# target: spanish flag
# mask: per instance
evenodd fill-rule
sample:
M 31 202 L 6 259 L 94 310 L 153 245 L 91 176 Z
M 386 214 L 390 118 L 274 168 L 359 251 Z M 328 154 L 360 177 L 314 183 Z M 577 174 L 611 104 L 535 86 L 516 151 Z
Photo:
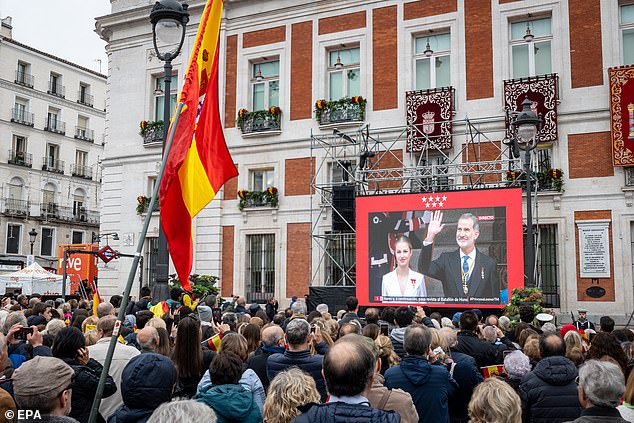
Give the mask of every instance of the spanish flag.
M 169 247 L 171 257 L 184 290 L 191 290 L 189 277 L 193 261 L 193 245 L 192 220 L 215 196 L 227 180 L 237 176 L 237 171 L 226 145 L 219 113 L 218 81 L 220 26 L 223 7 L 223 0 L 208 0 L 201 19 L 180 98 L 184 105 L 176 128 L 171 127 L 169 132 L 174 131 L 173 143 L 167 161 L 159 191 L 161 222 Z
M 98 305 L 102 302 L 97 286 L 94 280 L 91 283 L 91 288 L 93 296 L 93 316 L 97 316 L 97 309 Z

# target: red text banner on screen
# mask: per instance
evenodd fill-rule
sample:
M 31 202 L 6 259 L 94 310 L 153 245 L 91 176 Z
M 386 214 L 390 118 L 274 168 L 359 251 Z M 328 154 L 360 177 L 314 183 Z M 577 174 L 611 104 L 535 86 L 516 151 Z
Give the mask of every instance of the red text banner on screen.
M 522 192 L 520 188 L 471 190 L 431 193 L 401 194 L 356 197 L 356 291 L 360 304 L 366 306 L 428 305 L 433 307 L 456 308 L 499 308 L 504 305 L 513 289 L 524 287 Z M 410 279 L 399 287 L 395 274 L 398 263 L 396 252 L 403 244 L 397 245 L 396 241 L 400 235 L 406 235 L 412 251 L 411 262 L 407 262 L 410 272 Z M 472 239 L 476 253 L 470 264 L 461 246 L 463 226 L 470 226 L 473 232 L 479 232 Z M 426 241 L 427 229 L 434 219 L 443 226 L 433 242 Z M 391 289 L 385 289 L 388 282 L 392 284 Z

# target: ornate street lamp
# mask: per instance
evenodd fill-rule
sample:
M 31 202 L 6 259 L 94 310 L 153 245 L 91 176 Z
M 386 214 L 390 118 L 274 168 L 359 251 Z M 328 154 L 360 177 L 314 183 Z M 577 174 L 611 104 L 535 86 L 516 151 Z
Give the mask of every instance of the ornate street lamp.
M 538 132 L 540 128 L 541 118 L 531 109 L 532 101 L 526 96 L 522 103 L 522 109 L 512 122 L 512 124 L 516 131 L 515 136 L 512 140 L 513 156 L 519 159 L 520 155 L 519 150 L 524 150 L 524 167 L 526 179 L 527 232 L 526 230 L 525 256 L 526 262 L 528 264 L 526 277 L 528 286 L 535 286 L 535 246 L 533 236 L 533 229 L 531 195 L 532 190 L 531 167 L 531 156 L 538 143 Z
M 34 245 L 38 233 L 33 227 L 29 233 L 28 233 L 30 240 L 30 255 L 33 255 Z
M 163 127 L 164 131 L 163 144 L 164 149 L 167 138 L 171 113 L 170 106 L 170 90 L 172 71 L 171 61 L 178 56 L 184 41 L 186 25 L 189 20 L 188 5 L 182 4 L 175 0 L 161 0 L 156 2 L 150 14 L 150 20 L 152 24 L 153 41 L 156 54 L 159 59 L 164 62 L 164 85 L 163 89 L 164 101 L 164 107 Z M 153 301 L 160 301 L 169 298 L 168 282 L 169 256 L 166 238 L 161 225 L 159 223 L 159 232 L 158 249 L 153 294 Z

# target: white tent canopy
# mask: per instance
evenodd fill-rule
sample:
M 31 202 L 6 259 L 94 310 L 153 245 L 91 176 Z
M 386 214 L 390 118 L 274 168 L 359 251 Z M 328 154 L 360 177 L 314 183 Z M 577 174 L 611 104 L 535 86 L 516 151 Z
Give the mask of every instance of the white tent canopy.
M 23 294 L 30 295 L 34 293 L 38 293 L 44 295 L 61 295 L 62 291 L 62 276 L 48 272 L 36 262 L 27 267 L 12 273 L 0 275 L 0 294 L 6 293 L 6 288 L 21 288 Z M 67 286 L 67 294 L 70 288 Z

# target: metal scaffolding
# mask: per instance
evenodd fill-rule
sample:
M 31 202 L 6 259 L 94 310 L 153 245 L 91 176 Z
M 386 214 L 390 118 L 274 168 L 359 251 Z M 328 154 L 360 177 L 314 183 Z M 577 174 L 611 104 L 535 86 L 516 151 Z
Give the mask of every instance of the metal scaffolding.
M 488 136 L 494 134 L 499 138 L 504 137 L 504 116 L 474 120 L 466 119 L 453 121 L 453 134 L 454 146 L 448 150 L 437 148 L 434 139 L 427 136 L 420 128 L 412 126 L 372 129 L 368 123 L 353 131 L 343 132 L 336 128 L 324 135 L 311 134 L 311 186 L 314 194 L 311 198 L 311 286 L 355 286 L 356 271 L 354 207 L 349 204 L 357 196 L 403 193 L 422 193 L 461 190 L 521 186 L 521 178 L 510 178 L 508 174 L 519 175 L 522 168 L 520 159 L 512 159 L 507 142 L 493 140 Z M 412 134 L 422 140 L 425 148 L 419 152 L 408 149 L 408 139 Z M 465 139 L 464 144 L 456 143 L 461 139 Z

